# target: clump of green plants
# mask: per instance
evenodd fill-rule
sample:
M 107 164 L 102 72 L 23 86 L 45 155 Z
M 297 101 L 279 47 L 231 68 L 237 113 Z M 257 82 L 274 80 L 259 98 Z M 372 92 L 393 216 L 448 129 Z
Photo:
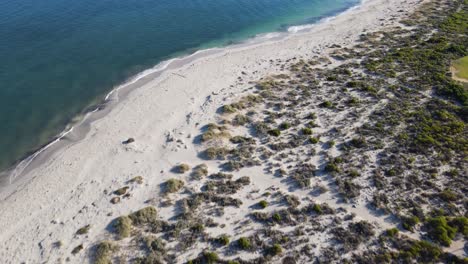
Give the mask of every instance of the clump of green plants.
M 318 214 L 322 214 L 323 212 L 323 211 L 320 205 L 318 204 L 314 204 L 312 208 L 313 211 Z
M 160 238 L 153 236 L 147 236 L 149 237 L 145 237 L 144 240 L 148 249 L 155 252 L 159 252 L 164 254 L 166 252 L 165 245 L 164 241 Z
M 333 106 L 334 106 L 332 102 L 328 101 L 325 101 L 319 104 L 319 106 L 323 108 L 333 108 Z
M 280 124 L 279 127 L 280 130 L 286 130 L 290 128 L 291 126 L 291 124 L 287 122 L 284 122 Z
M 439 193 L 439 197 L 443 200 L 447 202 L 456 201 L 458 199 L 458 195 L 450 189 L 446 189 Z
M 225 159 L 227 155 L 231 152 L 229 149 L 222 147 L 209 147 L 204 151 L 205 157 L 212 160 L 215 159 Z
M 268 202 L 264 200 L 263 200 L 258 203 L 259 207 L 264 209 L 265 208 L 268 206 Z
M 237 243 L 240 248 L 244 250 L 247 250 L 251 248 L 251 243 L 249 239 L 250 238 L 242 237 L 238 239 Z
M 406 230 L 413 231 L 415 226 L 420 223 L 420 219 L 416 216 L 412 216 L 408 217 L 407 216 L 403 216 L 402 219 L 402 225 Z
M 394 237 L 398 235 L 399 231 L 397 228 L 390 228 L 392 229 L 387 229 L 385 232 L 386 235 L 390 237 Z
M 173 193 L 178 191 L 184 186 L 184 182 L 183 181 L 178 179 L 173 178 L 168 180 L 164 183 L 164 189 L 166 193 Z
M 195 179 L 202 179 L 202 178 L 207 176 L 208 174 L 208 166 L 205 164 L 200 164 L 193 168 L 193 170 L 191 176 Z
M 301 131 L 302 134 L 305 135 L 312 135 L 312 130 L 309 128 L 302 128 Z
M 279 137 L 281 135 L 281 131 L 278 129 L 272 129 L 268 131 L 268 134 L 275 137 Z
M 272 215 L 272 219 L 277 222 L 281 222 L 282 218 L 280 214 L 279 213 L 275 213 Z
M 120 239 L 126 238 L 126 237 L 130 236 L 131 231 L 132 227 L 132 220 L 127 216 L 121 216 L 114 220 L 114 222 L 113 226 L 115 231 Z
M 274 256 L 278 255 L 282 253 L 282 248 L 280 244 L 275 244 L 270 248 L 269 249 L 269 253 Z
M 157 211 L 153 206 L 149 206 L 144 208 L 143 208 L 129 215 L 129 217 L 132 221 L 133 224 L 138 226 L 141 225 L 145 224 L 154 223 L 157 219 Z
M 224 105 L 222 108 L 222 112 L 228 114 L 234 113 L 238 110 L 236 108 L 231 105 Z
M 201 141 L 204 142 L 208 142 L 212 140 L 219 139 L 227 138 L 228 139 L 232 137 L 228 131 L 227 127 L 223 126 L 219 126 L 215 124 L 211 123 L 206 126 L 206 130 L 201 136 Z
M 219 236 L 216 240 L 216 242 L 220 244 L 221 245 L 225 246 L 229 244 L 230 240 L 228 236 L 224 234 L 224 235 Z
M 332 161 L 331 161 L 327 163 L 324 169 L 325 169 L 326 172 L 340 172 L 340 170 L 336 162 Z
M 429 237 L 442 245 L 446 246 L 450 246 L 451 243 L 459 229 L 457 229 L 461 226 L 454 224 L 457 222 L 452 222 L 448 223 L 446 217 L 442 216 L 438 216 L 440 217 L 436 217 L 428 219 L 425 225 L 426 229 L 427 227 Z M 460 227 L 464 228 L 460 231 L 466 233 L 467 223 L 465 217 L 465 223 Z M 458 218 L 461 219 L 463 218 Z
M 311 144 L 317 144 L 319 142 L 319 138 L 317 137 L 312 137 L 309 139 Z
M 237 126 L 242 126 L 250 122 L 249 118 L 246 116 L 241 114 L 237 114 L 233 119 L 231 122 L 232 125 Z
M 109 241 L 103 241 L 98 244 L 97 243 L 95 254 L 95 264 L 110 264 L 111 262 L 111 254 L 116 251 L 118 250 L 118 246 L 113 243 Z
M 185 173 L 190 170 L 190 166 L 186 164 L 183 163 L 181 164 L 176 165 L 173 169 L 174 172 L 182 174 Z
M 204 262 L 201 263 L 205 263 L 210 264 L 215 263 L 219 260 L 219 256 L 215 252 L 211 252 L 205 251 L 204 253 L 203 251 L 203 256 Z

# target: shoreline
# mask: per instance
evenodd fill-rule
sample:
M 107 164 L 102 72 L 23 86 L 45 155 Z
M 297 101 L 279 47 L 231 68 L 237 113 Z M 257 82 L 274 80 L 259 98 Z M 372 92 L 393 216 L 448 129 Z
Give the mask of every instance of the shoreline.
M 83 131 L 73 130 L 64 141 L 73 140 L 76 135 L 84 137 L 37 159 L 16 183 L 21 189 L 0 192 L 0 205 L 4 214 L 0 215 L 1 228 L 6 231 L 0 234 L 0 241 L 8 246 L 0 251 L 0 255 L 8 263 L 20 260 L 29 261 L 55 261 L 69 255 L 70 250 L 80 243 L 89 243 L 106 236 L 100 231 L 106 228 L 110 218 L 127 213 L 143 206 L 149 197 L 159 198 L 158 186 L 168 177 L 170 168 L 182 161 L 188 160 L 195 165 L 198 160 L 189 159 L 200 150 L 189 146 L 193 135 L 199 133 L 200 129 L 197 124 L 206 124 L 213 120 L 211 114 L 221 106 L 249 90 L 257 78 L 284 72 L 279 64 L 328 53 L 329 46 L 336 44 L 346 46 L 354 43 L 363 31 L 374 31 L 391 24 L 401 7 L 409 9 L 421 1 L 412 0 L 393 2 L 382 0 L 364 1 L 351 12 L 345 12 L 322 24 L 317 24 L 306 32 L 293 34 L 285 38 L 246 47 L 231 48 L 198 58 L 167 68 L 157 76 L 146 76 L 133 84 L 139 89 L 124 89 L 110 95 L 110 101 L 117 100 L 115 106 L 96 112 L 105 116 L 91 121 L 82 127 Z M 134 175 L 145 175 L 145 183 L 131 199 L 112 207 L 108 201 L 108 195 L 102 192 L 119 188 L 123 181 L 131 179 Z M 94 232 L 79 240 L 74 235 L 74 231 L 92 221 Z M 72 257 L 74 262 L 89 262 L 89 256 L 84 252 Z M 130 137 L 135 137 L 136 143 L 130 146 L 122 146 L 121 142 Z M 54 249 L 51 245 L 59 240 L 64 242 L 63 248 Z M 167 144 L 168 137 L 178 138 L 182 143 Z M 173 212 L 161 210 L 159 214 L 166 216 Z M 189 253 L 183 257 L 194 257 Z M 378 20 L 385 18 L 385 23 Z M 259 171 L 245 171 L 255 173 Z
M 339 16 L 342 16 L 358 8 L 370 0 L 361 0 L 359 4 L 346 7 L 332 15 L 323 17 L 317 21 L 310 24 L 296 25 L 291 25 L 284 31 L 278 31 L 263 33 L 257 35 L 251 38 L 247 38 L 239 43 L 229 44 L 225 46 L 196 50 L 192 53 L 184 55 L 178 56 L 164 60 L 154 66 L 143 71 L 129 78 L 121 84 L 113 88 L 97 103 L 88 107 L 83 113 L 76 116 L 69 122 L 61 132 L 44 144 L 35 150 L 31 151 L 17 161 L 11 166 L 0 172 L 0 193 L 5 192 L 13 193 L 15 187 L 25 183 L 25 179 L 20 179 L 32 170 L 39 166 L 61 149 L 78 142 L 85 137 L 90 125 L 95 121 L 105 117 L 120 101 L 125 99 L 131 91 L 145 84 L 158 78 L 166 71 L 176 70 L 191 62 L 226 52 L 234 52 L 239 49 L 271 44 L 278 41 L 283 41 L 296 35 L 307 34 L 315 28 L 334 19 Z M 187 61 L 178 65 L 177 61 Z M 173 63 L 177 64 L 172 67 Z

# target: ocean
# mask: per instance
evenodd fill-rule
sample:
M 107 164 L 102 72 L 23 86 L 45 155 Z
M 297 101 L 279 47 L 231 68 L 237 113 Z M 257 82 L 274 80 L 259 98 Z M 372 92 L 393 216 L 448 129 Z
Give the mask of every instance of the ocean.
M 238 43 L 262 33 L 284 31 L 293 26 L 316 23 L 324 18 L 333 16 L 359 4 L 361 0 L 73 0 L 1 0 L 0 5 L 0 132 L 0 170 L 6 169 L 53 139 L 75 118 L 90 110 L 97 104 L 115 87 L 131 77 L 168 59 L 192 53 L 198 50 Z

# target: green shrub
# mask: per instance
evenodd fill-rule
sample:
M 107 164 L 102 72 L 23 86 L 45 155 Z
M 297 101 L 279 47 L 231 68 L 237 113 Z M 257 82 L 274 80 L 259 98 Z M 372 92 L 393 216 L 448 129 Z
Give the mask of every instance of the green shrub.
M 402 217 L 402 225 L 406 230 L 413 231 L 414 226 L 416 226 L 419 222 L 420 224 L 420 220 L 419 218 L 415 216 L 410 216 L 412 217 Z
M 319 142 L 319 138 L 315 137 L 312 137 L 309 139 L 312 144 L 317 144 Z
M 127 216 L 121 216 L 116 219 L 115 218 L 114 224 L 113 226 L 116 232 L 120 239 L 128 237 L 130 235 L 132 226 L 132 222 L 130 218 Z
M 184 163 L 177 165 L 173 168 L 173 170 L 174 172 L 182 174 L 190 170 L 190 166 L 186 164 L 182 164 Z
M 264 209 L 265 208 L 268 206 L 268 202 L 264 200 L 261 201 L 257 204 L 262 208 Z
M 214 252 L 203 252 L 203 257 L 205 261 L 202 263 L 205 263 L 210 264 L 215 263 L 219 260 L 219 256 Z
M 274 244 L 269 250 L 270 253 L 275 256 L 276 255 L 278 255 L 282 253 L 282 248 L 280 244 Z
M 291 124 L 287 122 L 284 122 L 279 125 L 279 129 L 284 130 L 286 130 L 290 128 L 291 126 Z
M 349 176 L 355 178 L 359 176 L 360 175 L 358 171 L 356 170 L 352 170 L 349 172 Z
M 333 103 L 329 101 L 325 101 L 320 104 L 319 105 L 320 107 L 325 108 L 331 108 L 333 107 Z
M 279 213 L 275 213 L 272 215 L 272 219 L 277 222 L 280 222 L 282 219 L 281 215 Z
M 314 113 L 310 113 L 304 118 L 308 119 L 312 119 L 313 120 L 317 118 L 316 114 Z
M 211 159 L 225 159 L 226 157 L 230 152 L 230 150 L 226 148 L 222 147 L 208 147 L 204 152 L 206 158 Z
M 438 216 L 440 217 L 431 218 L 427 220 L 426 226 L 428 230 L 428 234 L 432 239 L 445 246 L 450 246 L 451 243 L 457 232 L 457 228 L 449 226 L 445 217 L 443 216 Z
M 224 246 L 228 245 L 230 241 L 229 237 L 226 235 L 222 235 L 220 236 L 216 239 L 217 243 L 218 243 Z
M 314 204 L 312 208 L 312 210 L 318 214 L 322 214 L 323 212 L 321 206 L 318 204 Z
M 443 200 L 447 202 L 456 201 L 458 199 L 458 195 L 456 193 L 449 189 L 445 189 L 445 190 L 439 193 L 439 197 Z
M 392 237 L 396 237 L 394 236 L 398 235 L 399 231 L 397 228 L 390 228 L 392 229 L 387 229 L 385 233 L 386 233 L 387 236 Z
M 455 218 L 451 218 L 448 222 L 448 225 L 452 227 L 457 229 L 457 232 L 459 232 L 463 234 L 464 236 L 468 236 L 468 218 L 466 217 L 453 217 Z
M 242 237 L 238 239 L 237 243 L 240 248 L 244 250 L 247 250 L 251 248 L 251 243 L 249 239 L 245 237 Z
M 194 167 L 194 168 L 191 175 L 194 179 L 200 179 L 208 175 L 208 166 L 205 164 L 201 164 Z
M 111 264 L 111 254 L 117 250 L 119 246 L 114 245 L 112 242 L 108 241 L 102 241 L 96 246 L 95 259 L 94 263 L 97 264 Z
M 148 207 L 143 208 L 129 215 L 129 217 L 132 221 L 133 224 L 138 226 L 140 225 L 152 223 L 156 222 L 157 218 L 157 213 L 156 209 L 152 206 L 148 206 Z
M 309 128 L 302 128 L 301 131 L 302 134 L 305 135 L 312 135 L 312 130 Z
M 272 129 L 268 131 L 268 133 L 269 135 L 277 137 L 280 136 L 281 132 L 279 129 Z
M 325 169 L 326 172 L 339 172 L 340 170 L 336 163 L 332 161 L 332 162 L 327 163 L 327 164 L 324 169 Z
M 233 118 L 233 119 L 231 123 L 232 125 L 237 126 L 242 126 L 249 122 L 250 121 L 248 117 L 244 115 L 238 114 Z
M 149 236 L 145 238 L 145 240 L 147 248 L 151 250 L 152 251 L 163 253 L 165 253 L 166 249 L 165 250 L 165 245 L 164 241 L 160 238 L 153 236 Z
M 222 108 L 222 112 L 225 113 L 229 114 L 233 113 L 237 111 L 238 110 L 231 105 L 224 105 Z
M 165 187 L 165 192 L 169 193 L 173 193 L 178 191 L 184 186 L 184 182 L 180 180 L 173 178 L 168 180 L 167 180 L 164 185 Z

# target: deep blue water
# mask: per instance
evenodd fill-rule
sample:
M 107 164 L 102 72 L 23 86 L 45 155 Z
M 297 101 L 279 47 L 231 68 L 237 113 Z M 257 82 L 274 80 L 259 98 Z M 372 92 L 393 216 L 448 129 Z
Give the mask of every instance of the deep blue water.
M 202 47 L 217 46 L 247 38 L 259 33 L 283 30 L 289 25 L 311 23 L 324 16 L 333 15 L 353 5 L 358 4 L 359 0 L 70 0 L 0 0 L 0 168 L 4 168 L 40 146 L 59 133 L 72 118 L 100 100 L 115 86 L 135 74 L 177 54 L 193 51 Z

